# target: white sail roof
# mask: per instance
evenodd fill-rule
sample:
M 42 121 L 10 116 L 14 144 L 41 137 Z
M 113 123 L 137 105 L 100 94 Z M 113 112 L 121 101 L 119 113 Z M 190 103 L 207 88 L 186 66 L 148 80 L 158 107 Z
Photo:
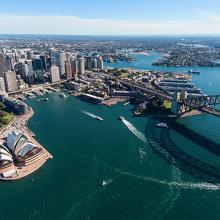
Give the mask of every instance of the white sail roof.
M 5 161 L 3 160 L 11 161 L 12 163 L 13 160 L 11 156 L 3 154 L 0 154 L 0 161 Z
M 8 134 L 7 141 L 7 145 L 10 150 L 14 150 L 14 147 L 16 143 L 23 134 L 23 132 L 19 131 L 12 131 L 12 132 Z
M 31 143 L 32 142 L 27 142 L 23 147 L 18 153 L 17 156 L 19 156 L 23 157 L 34 148 L 37 146 Z

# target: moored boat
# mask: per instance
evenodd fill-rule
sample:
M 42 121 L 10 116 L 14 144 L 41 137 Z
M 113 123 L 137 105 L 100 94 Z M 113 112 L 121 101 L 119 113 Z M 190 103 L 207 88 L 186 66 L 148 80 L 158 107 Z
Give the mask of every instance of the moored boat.
M 157 123 L 156 126 L 158 128 L 168 128 L 168 125 L 165 123 L 164 123 L 160 122 L 162 123 Z

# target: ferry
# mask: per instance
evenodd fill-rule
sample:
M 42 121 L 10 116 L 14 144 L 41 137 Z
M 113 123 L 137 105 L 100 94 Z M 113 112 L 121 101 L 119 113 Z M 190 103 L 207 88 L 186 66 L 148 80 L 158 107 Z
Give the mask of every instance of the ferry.
M 168 128 L 168 125 L 165 123 L 157 123 L 156 126 L 158 128 Z
M 103 121 L 104 119 L 98 116 L 95 116 L 94 118 L 100 121 Z
M 103 118 L 93 114 L 89 112 L 83 111 L 82 110 L 83 113 L 97 120 L 101 121 L 105 120 Z
M 129 100 L 127 103 L 126 101 L 123 105 L 125 106 L 131 103 L 130 102 Z
M 191 70 L 188 71 L 189 74 L 200 74 L 200 71 L 195 71 L 191 69 Z

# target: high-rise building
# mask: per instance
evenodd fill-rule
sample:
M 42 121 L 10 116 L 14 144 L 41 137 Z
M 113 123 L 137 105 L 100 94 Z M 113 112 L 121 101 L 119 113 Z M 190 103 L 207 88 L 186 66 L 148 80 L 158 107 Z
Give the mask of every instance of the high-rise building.
M 5 58 L 5 64 L 6 70 L 10 70 L 9 71 L 13 70 L 12 59 L 11 57 L 7 55 Z
M 60 73 L 60 75 L 61 77 L 65 75 L 65 53 L 58 51 L 57 52 L 56 51 L 54 55 L 55 59 L 55 64 L 59 67 Z
M 35 80 L 34 72 L 33 69 L 32 62 L 31 60 L 27 60 L 27 62 L 26 60 L 22 67 L 22 73 L 23 71 L 22 78 L 29 84 L 34 84 Z
M 73 58 L 72 65 L 72 69 L 73 77 L 76 78 L 78 77 L 78 62 L 76 57 L 74 60 Z
M 50 79 L 51 83 L 57 82 L 60 81 L 59 67 L 55 65 L 52 65 L 52 66 L 50 70 Z
M 71 54 L 67 52 L 66 55 L 66 63 L 70 63 L 71 61 L 72 54 L 71 56 Z
M 65 66 L 66 77 L 67 79 L 71 79 L 72 77 L 72 65 L 70 63 L 66 63 Z
M 15 74 L 22 75 L 22 67 L 23 63 L 21 62 L 19 62 L 14 65 L 14 71 L 17 73 Z
M 91 57 L 87 56 L 89 57 L 85 57 L 85 68 L 88 69 L 92 69 L 92 61 Z
M 102 69 L 104 68 L 103 59 L 101 56 L 99 57 L 97 57 L 97 68 Z
M 35 82 L 35 77 L 33 69 L 32 61 L 31 60 L 27 60 L 29 61 L 26 61 L 26 63 L 28 66 L 28 74 L 26 80 L 27 83 L 30 84 L 34 84 Z
M 34 59 L 33 58 L 34 54 L 33 51 L 30 50 L 29 52 L 28 50 L 26 56 L 28 60 Z
M 84 75 L 85 71 L 85 67 L 84 58 L 79 58 L 78 61 L 78 71 L 79 75 Z
M 56 49 L 55 51 L 55 48 L 50 48 L 49 51 L 49 55 L 50 57 L 54 57 Z
M 93 58 L 92 61 L 92 68 L 93 68 L 97 69 L 98 65 L 97 58 Z
M 55 65 L 55 58 L 53 57 L 46 57 L 46 69 L 47 71 L 50 70 L 51 67 L 54 63 Z
M 44 75 L 43 68 L 43 64 L 41 59 L 33 59 L 32 63 L 33 65 L 33 69 L 35 73 L 35 76 L 36 82 L 40 83 L 44 82 Z
M 5 83 L 4 78 L 0 77 L 0 92 L 5 92 L 6 91 L 5 87 Z
M 0 53 L 0 77 L 4 77 L 4 75 L 6 71 L 5 61 L 5 57 L 3 53 Z
M 22 79 L 26 79 L 27 75 L 28 77 L 29 68 L 28 70 L 28 65 L 25 63 L 23 63 L 22 66 L 22 72 L 21 77 Z
M 46 70 L 46 56 L 44 55 L 40 55 L 40 57 L 39 57 L 42 61 L 43 70 Z
M 18 90 L 18 86 L 16 77 L 16 73 L 13 71 L 7 71 L 5 74 L 5 85 L 7 92 L 11 92 L 16 91 Z

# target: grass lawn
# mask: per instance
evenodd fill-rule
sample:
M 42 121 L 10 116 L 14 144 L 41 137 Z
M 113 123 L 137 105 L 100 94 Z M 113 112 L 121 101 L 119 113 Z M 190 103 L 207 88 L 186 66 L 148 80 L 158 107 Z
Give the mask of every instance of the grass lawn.
M 165 101 L 163 105 L 164 108 L 167 109 L 171 109 L 172 105 L 172 102 L 166 101 Z

